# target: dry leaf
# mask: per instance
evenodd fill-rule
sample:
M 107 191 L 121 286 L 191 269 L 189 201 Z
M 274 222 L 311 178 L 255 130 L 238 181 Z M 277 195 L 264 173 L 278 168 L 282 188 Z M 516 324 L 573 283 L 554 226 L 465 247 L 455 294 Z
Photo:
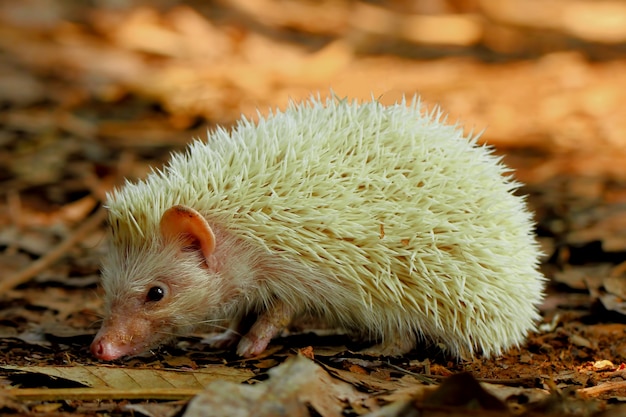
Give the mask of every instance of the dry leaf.
M 91 388 L 100 389 L 132 390 L 147 389 L 175 389 L 179 388 L 190 389 L 202 389 L 215 380 L 236 382 L 240 383 L 252 377 L 252 372 L 247 370 L 218 365 L 208 366 L 198 370 L 191 371 L 147 369 L 133 369 L 109 366 L 57 366 L 53 367 L 21 366 L 4 365 L 0 369 L 36 374 L 40 374 L 72 381 Z
M 483 389 L 470 373 L 459 373 L 451 376 L 445 379 L 438 389 L 431 394 L 425 399 L 424 404 L 436 406 L 441 406 L 470 407 L 475 408 L 478 404 L 482 410 L 496 410 L 507 411 L 506 405 L 497 398 Z
M 352 404 L 361 407 L 366 403 L 368 396 L 359 392 L 351 385 L 332 377 L 322 368 L 309 359 L 299 355 L 288 359 L 285 363 L 269 371 L 270 379 L 252 386 L 220 382 L 213 383 L 202 393 L 192 399 L 183 417 L 239 416 L 276 417 L 282 416 L 299 417 L 309 416 L 307 406 L 311 406 L 323 417 L 341 417 L 345 405 Z

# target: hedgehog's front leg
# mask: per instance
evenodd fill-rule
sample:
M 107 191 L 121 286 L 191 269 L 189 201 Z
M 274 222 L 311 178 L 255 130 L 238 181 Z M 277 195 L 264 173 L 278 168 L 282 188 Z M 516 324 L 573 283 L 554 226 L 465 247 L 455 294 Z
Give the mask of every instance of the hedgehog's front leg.
M 294 315 L 293 309 L 281 301 L 277 301 L 265 312 L 260 313 L 256 321 L 251 327 L 248 333 L 242 337 L 237 348 L 237 354 L 244 357 L 249 358 L 258 355 L 264 351 L 271 340 L 281 332 L 286 326 L 290 324 Z

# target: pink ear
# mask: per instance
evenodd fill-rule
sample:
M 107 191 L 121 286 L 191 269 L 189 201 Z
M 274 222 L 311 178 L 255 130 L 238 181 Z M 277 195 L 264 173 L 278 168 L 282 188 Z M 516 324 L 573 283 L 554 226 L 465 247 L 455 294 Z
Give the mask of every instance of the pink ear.
M 181 205 L 176 205 L 165 211 L 160 222 L 160 230 L 163 237 L 167 239 L 181 240 L 186 243 L 198 243 L 205 258 L 207 258 L 214 252 L 216 244 L 214 234 L 210 226 L 204 217 L 194 209 Z

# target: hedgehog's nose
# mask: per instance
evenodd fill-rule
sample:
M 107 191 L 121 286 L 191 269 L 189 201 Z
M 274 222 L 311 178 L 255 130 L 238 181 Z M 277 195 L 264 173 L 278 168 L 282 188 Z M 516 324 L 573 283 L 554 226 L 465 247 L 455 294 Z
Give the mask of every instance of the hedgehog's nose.
M 97 358 L 101 360 L 109 361 L 114 360 L 126 355 L 128 353 L 126 349 L 113 343 L 109 340 L 99 334 L 98 334 L 90 346 L 90 350 L 93 355 Z

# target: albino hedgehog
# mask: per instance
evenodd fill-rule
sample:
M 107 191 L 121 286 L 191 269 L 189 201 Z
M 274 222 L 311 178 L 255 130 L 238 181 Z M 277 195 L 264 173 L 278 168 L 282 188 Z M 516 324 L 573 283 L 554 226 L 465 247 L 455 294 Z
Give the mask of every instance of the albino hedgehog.
M 243 118 L 231 132 L 219 128 L 204 142 L 197 141 L 183 154 L 175 154 L 165 169 L 151 173 L 145 181 L 126 185 L 107 196 L 112 242 L 102 269 L 106 311 L 104 323 L 90 347 L 95 356 L 106 361 L 140 353 L 174 337 L 199 330 L 229 329 L 213 342 L 222 347 L 238 342 L 237 353 L 248 358 L 259 354 L 295 317 L 310 316 L 381 344 L 372 350 L 387 355 L 400 355 L 413 349 L 422 338 L 441 344 L 452 354 L 465 358 L 479 352 L 489 356 L 521 343 L 538 318 L 537 306 L 543 298 L 544 277 L 537 271 L 539 251 L 533 236 L 533 223 L 523 198 L 513 195 L 518 185 L 490 149 L 476 144 L 476 137 L 466 139 L 457 127 L 444 125 L 440 111 L 424 115 L 417 100 L 386 106 L 376 102 L 359 103 L 333 99 L 311 99 L 253 123 Z

